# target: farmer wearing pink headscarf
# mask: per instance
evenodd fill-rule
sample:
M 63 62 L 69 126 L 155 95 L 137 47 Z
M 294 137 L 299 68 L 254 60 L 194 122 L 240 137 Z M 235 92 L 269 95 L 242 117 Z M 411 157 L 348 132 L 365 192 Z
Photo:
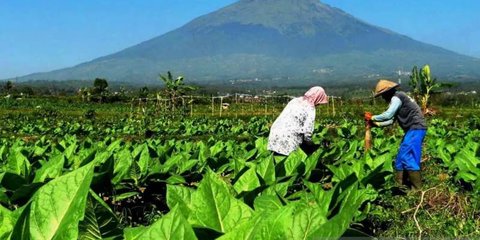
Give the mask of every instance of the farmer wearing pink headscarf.
M 268 150 L 272 151 L 277 154 L 287 156 L 302 144 L 311 144 L 311 137 L 314 129 L 315 113 L 315 106 L 328 103 L 328 98 L 323 88 L 316 85 L 306 92 L 303 97 L 298 97 L 291 100 L 283 110 L 271 127 L 268 142 Z

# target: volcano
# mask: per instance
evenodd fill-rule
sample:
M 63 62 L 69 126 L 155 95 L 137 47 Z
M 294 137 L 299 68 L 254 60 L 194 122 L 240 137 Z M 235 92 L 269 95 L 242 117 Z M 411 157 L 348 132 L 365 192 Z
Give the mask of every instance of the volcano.
M 415 40 L 389 30 L 366 23 L 341 10 L 315 0 L 241 0 L 235 3 L 203 16 L 198 17 L 180 28 L 110 55 L 105 56 L 68 68 L 42 73 L 37 73 L 22 77 L 21 80 L 86 80 L 102 77 L 112 81 L 121 81 L 135 84 L 159 82 L 158 75 L 171 71 L 177 75 L 184 75 L 188 80 L 203 84 L 238 83 L 248 81 L 264 81 L 276 85 L 306 85 L 312 82 L 323 82 L 334 81 L 357 82 L 365 79 L 391 75 L 402 70 L 409 70 L 415 65 L 429 64 L 437 76 L 454 79 L 459 76 L 480 77 L 480 60 Z

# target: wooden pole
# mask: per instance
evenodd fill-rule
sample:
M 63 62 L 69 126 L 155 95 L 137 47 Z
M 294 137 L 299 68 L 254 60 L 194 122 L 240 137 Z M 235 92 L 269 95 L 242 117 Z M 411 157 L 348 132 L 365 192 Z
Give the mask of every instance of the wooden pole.
M 193 114 L 193 98 L 194 97 L 190 96 L 190 115 L 192 118 Z
M 212 113 L 212 117 L 214 114 L 214 97 L 212 97 L 211 105 Z
M 267 98 L 265 98 L 265 110 L 264 115 L 267 115 L 267 107 L 268 109 L 267 102 Z
M 219 116 L 221 117 L 222 116 L 223 104 L 223 97 L 220 97 L 220 105 Z
M 241 104 L 241 113 L 243 117 L 244 114 L 244 104 Z
M 328 98 L 329 100 L 327 104 L 327 112 L 330 116 L 330 109 L 331 101 L 331 97 L 329 96 Z
M 335 117 L 336 114 L 335 109 L 335 99 L 336 98 L 332 97 L 332 104 L 333 116 Z
M 238 118 L 238 101 L 237 94 L 235 94 L 235 102 L 236 100 L 235 109 L 235 118 Z

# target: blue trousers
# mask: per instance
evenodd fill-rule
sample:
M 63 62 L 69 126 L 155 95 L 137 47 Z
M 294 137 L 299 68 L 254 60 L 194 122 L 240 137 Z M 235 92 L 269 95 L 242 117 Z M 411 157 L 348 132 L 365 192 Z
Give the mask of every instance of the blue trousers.
M 420 165 L 422 153 L 422 145 L 424 138 L 426 134 L 426 130 L 409 130 L 405 135 L 402 141 L 395 163 L 395 168 L 397 171 L 401 171 L 405 170 L 410 171 L 417 171 L 421 170 Z

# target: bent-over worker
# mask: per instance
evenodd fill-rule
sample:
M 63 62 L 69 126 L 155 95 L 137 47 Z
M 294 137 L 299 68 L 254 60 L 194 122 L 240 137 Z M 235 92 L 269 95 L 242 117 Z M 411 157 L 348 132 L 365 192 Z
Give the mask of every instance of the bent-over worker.
M 287 156 L 303 143 L 304 144 L 311 144 L 312 140 L 311 138 L 314 128 L 315 115 L 316 113 L 315 106 L 328 103 L 328 97 L 322 87 L 316 86 L 308 90 L 303 97 L 298 97 L 291 100 L 274 122 L 270 130 L 268 141 L 268 150 L 272 151 L 277 154 Z
M 369 121 L 372 125 L 381 127 L 391 125 L 396 120 L 405 133 L 398 152 L 395 163 L 395 180 L 400 185 L 404 185 L 404 177 L 408 178 L 414 189 L 421 189 L 422 185 L 421 174 L 421 167 L 422 145 L 427 129 L 427 125 L 421 110 L 417 103 L 405 93 L 396 89 L 399 84 L 386 80 L 380 80 L 377 85 L 375 91 L 375 97 L 381 96 L 389 105 L 388 109 L 381 114 L 372 116 L 372 113 L 365 113 L 365 120 Z

